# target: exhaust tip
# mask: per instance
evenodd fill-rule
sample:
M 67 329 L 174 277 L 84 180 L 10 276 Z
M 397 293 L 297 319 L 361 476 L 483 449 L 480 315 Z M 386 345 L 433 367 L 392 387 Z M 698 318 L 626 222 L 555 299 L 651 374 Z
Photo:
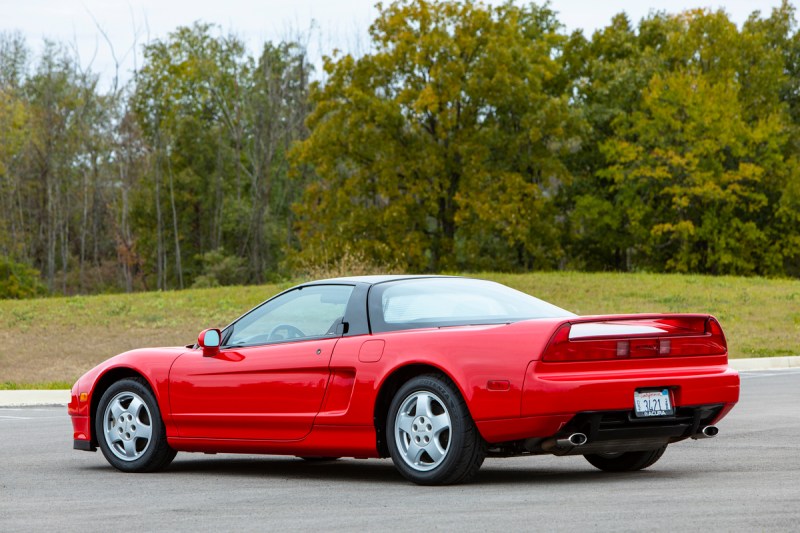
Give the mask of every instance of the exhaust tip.
M 575 446 L 580 446 L 585 445 L 588 439 L 586 435 L 582 433 L 575 433 L 569 436 L 569 442 Z
M 710 438 L 715 437 L 719 432 L 719 431 L 718 427 L 711 425 L 702 428 L 701 432 L 704 437 Z
M 581 446 L 585 444 L 588 440 L 587 436 L 582 433 L 573 433 L 566 438 L 557 440 L 556 445 L 561 448 Z

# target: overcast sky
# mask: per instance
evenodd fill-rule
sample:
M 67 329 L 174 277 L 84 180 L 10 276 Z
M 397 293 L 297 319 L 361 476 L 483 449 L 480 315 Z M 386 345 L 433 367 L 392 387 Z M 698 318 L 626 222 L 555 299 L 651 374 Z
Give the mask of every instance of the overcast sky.
M 373 0 L 349 0 L 342 2 L 315 0 L 158 0 L 0 0 L 0 31 L 19 31 L 25 36 L 30 46 L 37 52 L 45 38 L 76 44 L 83 66 L 91 64 L 93 70 L 101 72 L 105 83 L 110 83 L 114 72 L 111 48 L 98 30 L 98 26 L 107 34 L 120 65 L 121 77 L 125 80 L 135 65 L 134 43 L 142 44 L 149 39 L 163 38 L 178 26 L 188 25 L 197 20 L 218 24 L 224 33 L 233 32 L 246 41 L 252 54 L 266 41 L 276 41 L 297 36 L 298 32 L 313 35 L 307 44 L 313 59 L 336 48 L 357 53 L 367 47 L 367 27 L 377 14 Z M 551 4 L 568 30 L 583 29 L 587 35 L 608 24 L 614 14 L 624 10 L 635 23 L 651 11 L 675 12 L 696 7 L 723 8 L 739 26 L 756 9 L 767 15 L 781 0 L 694 0 L 553 0 Z

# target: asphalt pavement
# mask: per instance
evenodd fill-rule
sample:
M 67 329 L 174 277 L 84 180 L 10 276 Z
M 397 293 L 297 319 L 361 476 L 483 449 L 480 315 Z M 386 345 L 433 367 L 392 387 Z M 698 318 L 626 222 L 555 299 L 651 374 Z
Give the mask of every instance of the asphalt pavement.
M 398 476 L 389 460 L 343 460 L 310 464 L 292 457 L 180 454 L 168 470 L 157 474 L 122 474 L 111 468 L 100 454 L 71 450 L 71 426 L 64 407 L 0 408 L 0 531 L 15 531 L 298 530 L 380 530 L 539 531 L 562 530 L 623 531 L 797 531 L 800 523 L 800 369 L 742 373 L 742 401 L 720 425 L 719 437 L 673 444 L 658 463 L 646 471 L 617 474 L 598 472 L 581 457 L 534 457 L 486 460 L 475 484 L 449 487 L 418 487 Z

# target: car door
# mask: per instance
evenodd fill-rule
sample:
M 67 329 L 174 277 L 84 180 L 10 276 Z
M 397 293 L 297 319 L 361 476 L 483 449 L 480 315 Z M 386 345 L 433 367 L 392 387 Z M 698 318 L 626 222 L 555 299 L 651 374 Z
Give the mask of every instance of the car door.
M 171 413 L 180 437 L 226 439 L 291 440 L 304 438 L 310 431 L 323 399 L 329 376 L 329 364 L 335 346 L 341 335 L 341 320 L 353 289 L 350 285 L 332 285 L 304 286 L 281 294 L 249 312 L 223 331 L 223 344 L 217 356 L 204 357 L 201 350 L 191 350 L 177 359 L 170 371 L 170 395 Z

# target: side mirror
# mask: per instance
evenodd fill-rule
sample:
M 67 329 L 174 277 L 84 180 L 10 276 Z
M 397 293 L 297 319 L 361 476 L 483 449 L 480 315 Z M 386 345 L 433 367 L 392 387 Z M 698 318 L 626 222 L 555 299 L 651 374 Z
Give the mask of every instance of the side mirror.
M 203 357 L 213 357 L 220 353 L 220 330 L 215 328 L 211 328 L 202 331 L 198 337 L 198 344 L 203 350 Z

